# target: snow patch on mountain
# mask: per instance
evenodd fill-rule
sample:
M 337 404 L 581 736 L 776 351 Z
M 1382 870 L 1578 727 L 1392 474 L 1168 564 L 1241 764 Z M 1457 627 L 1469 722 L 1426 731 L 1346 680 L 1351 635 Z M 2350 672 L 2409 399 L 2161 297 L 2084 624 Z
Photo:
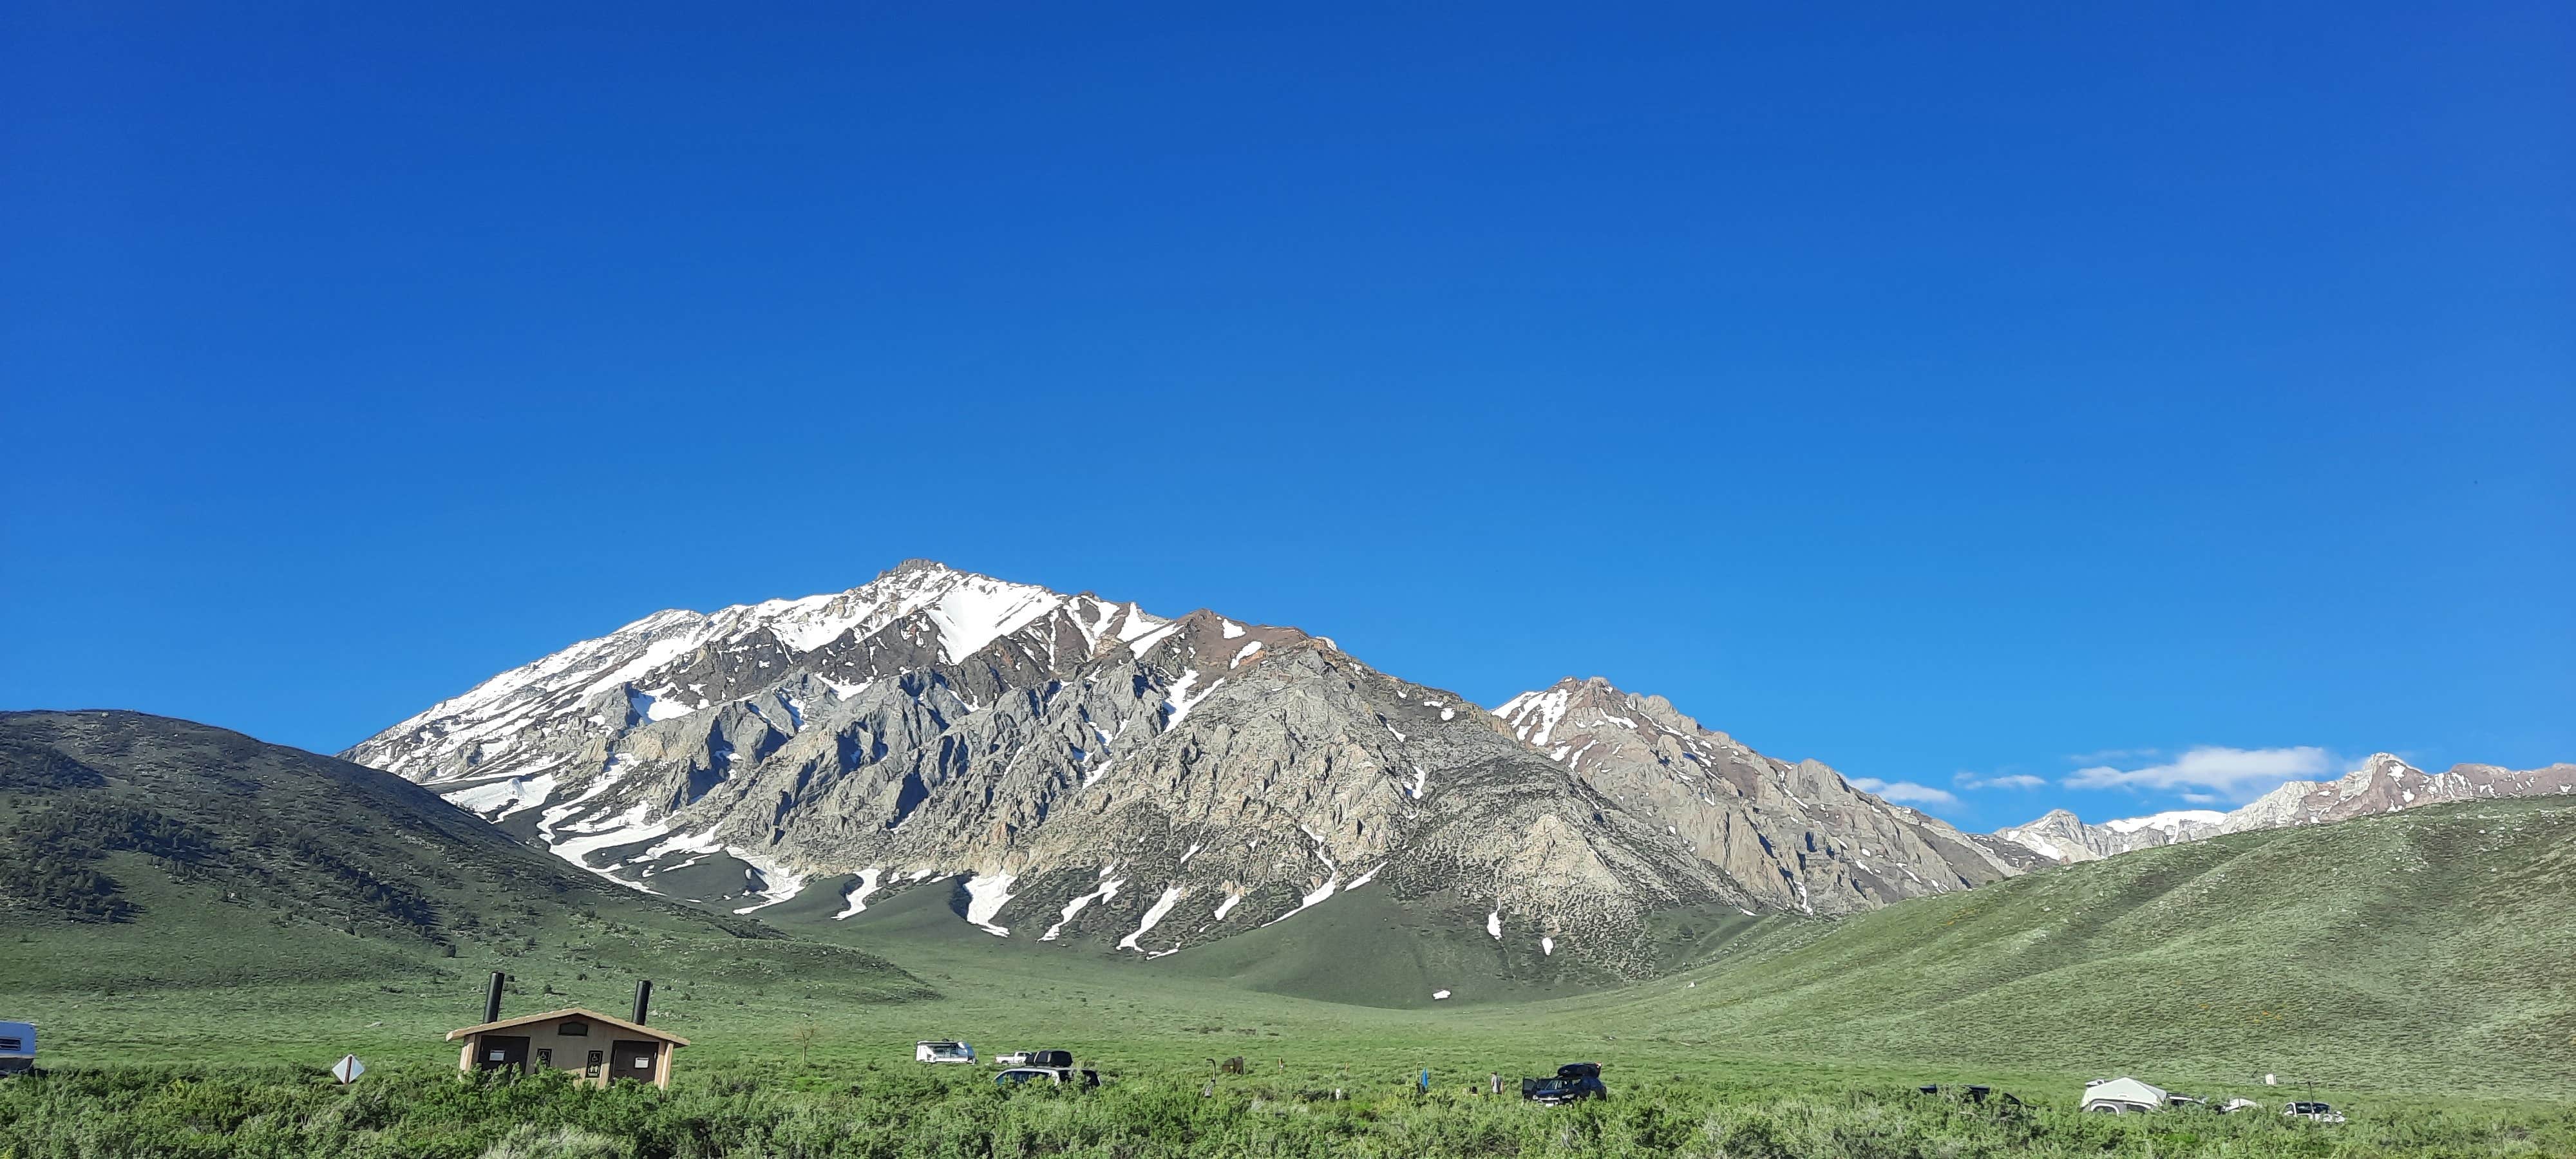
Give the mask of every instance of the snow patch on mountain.
M 1112 865 L 1102 868 L 1099 883 L 1095 889 L 1072 899 L 1060 912 L 1060 919 L 1041 934 L 1040 941 L 1054 941 L 1063 927 L 1071 922 L 1085 908 L 1096 901 L 1107 901 L 1114 898 L 1124 881 L 1107 877 L 1116 867 Z
M 995 639 L 1023 627 L 1062 605 L 1061 598 L 1046 590 L 976 577 L 951 588 L 929 607 L 926 615 L 939 627 L 941 648 L 947 660 L 953 664 L 976 652 Z
M 1317 889 L 1304 895 L 1299 906 L 1282 916 L 1264 924 L 1264 926 L 1276 925 L 1329 899 L 1339 890 L 1341 883 L 1339 876 L 1335 875 Z
M 871 866 L 859 871 L 859 880 L 847 889 L 844 895 L 845 907 L 833 915 L 835 920 L 843 920 L 862 912 L 866 909 L 866 898 L 877 889 L 883 870 L 882 866 Z
M 1167 888 L 1143 916 L 1139 927 L 1120 941 L 1117 946 L 1122 949 L 1141 950 L 1138 940 L 1152 930 L 1183 896 L 1183 889 L 1177 884 Z
M 997 936 L 1008 936 L 1008 929 L 991 921 L 1011 898 L 1010 888 L 1016 879 L 1015 874 L 1004 872 L 990 875 L 979 874 L 971 878 L 965 887 L 970 899 L 965 916 L 968 922 Z
M 2190 825 L 2214 825 L 2224 821 L 2226 814 L 2213 810 L 2176 810 L 2140 817 L 2118 819 L 2102 823 L 2104 827 L 2120 833 L 2133 833 L 2143 829 L 2154 829 L 2170 833 L 2178 832 Z

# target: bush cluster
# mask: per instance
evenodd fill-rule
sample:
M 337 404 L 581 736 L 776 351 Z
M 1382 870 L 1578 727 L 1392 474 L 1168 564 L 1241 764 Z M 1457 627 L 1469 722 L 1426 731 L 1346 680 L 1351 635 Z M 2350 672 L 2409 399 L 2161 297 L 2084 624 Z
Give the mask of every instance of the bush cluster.
M 1968 1159 L 2009 1156 L 2086 1157 L 2306 1156 L 2363 1159 L 2404 1156 L 2536 1156 L 2576 1154 L 2576 1112 L 2560 1109 L 2433 1106 L 2376 1110 L 2345 1125 L 2322 1125 L 2267 1115 L 2084 1116 L 2070 1108 L 1977 1106 L 1899 1090 L 1731 1086 L 1677 1079 L 1619 1092 L 1613 1100 L 1550 1108 L 1456 1091 L 1354 1090 L 1347 1099 L 1228 1077 L 1209 1095 L 1203 1074 L 1126 1076 L 1093 1093 L 1042 1087 L 997 1089 L 983 1070 L 892 1066 L 789 1075 L 744 1066 L 693 1075 L 669 1092 L 631 1084 L 592 1090 L 554 1074 L 515 1080 L 417 1067 L 391 1067 L 345 1089 L 309 1069 L 120 1067 L 40 1074 L 0 1082 L 0 1159 L 154 1155 L 171 1157 L 412 1156 L 462 1159 L 768 1157 L 1097 1156 L 1136 1159 L 1163 1156 L 1697 1156 L 1743 1159 Z

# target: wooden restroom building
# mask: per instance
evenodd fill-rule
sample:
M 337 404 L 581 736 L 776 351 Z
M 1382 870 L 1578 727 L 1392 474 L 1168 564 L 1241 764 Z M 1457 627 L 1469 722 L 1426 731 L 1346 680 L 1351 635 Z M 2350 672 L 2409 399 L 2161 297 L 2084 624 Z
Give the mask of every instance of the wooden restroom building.
M 620 1019 L 577 1007 L 503 1019 L 498 1009 L 504 975 L 495 972 L 488 996 L 485 1022 L 448 1032 L 447 1041 L 461 1041 L 460 1069 L 468 1071 L 505 1070 L 527 1075 L 547 1070 L 569 1071 L 580 1081 L 603 1086 L 614 1080 L 627 1079 L 668 1088 L 675 1049 L 689 1044 L 685 1039 L 644 1025 L 650 994 L 650 981 L 639 983 L 634 1020 Z

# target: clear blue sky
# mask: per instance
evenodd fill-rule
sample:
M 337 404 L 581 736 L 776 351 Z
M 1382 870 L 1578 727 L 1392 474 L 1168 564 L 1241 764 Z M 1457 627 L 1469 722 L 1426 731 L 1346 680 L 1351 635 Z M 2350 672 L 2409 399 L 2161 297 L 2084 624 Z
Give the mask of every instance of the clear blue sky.
M 0 706 L 136 707 L 332 751 L 497 671 L 651 612 L 842 589 L 910 555 L 1057 587 L 1310 628 L 1380 667 L 1490 703 L 1572 673 L 1657 693 L 1765 751 L 1953 794 L 1936 813 L 1992 826 L 2065 802 L 2092 820 L 2242 793 L 2245 763 L 2395 750 L 2427 765 L 2576 759 L 2576 17 L 2566 5 L 1686 6 L 1606 17 L 1563 6 L 1351 7 L 844 5 L 786 9 L 120 5 L 35 2 L 0 13 L 0 352 L 6 437 Z M 2134 774 L 2111 788 L 2062 783 L 2088 765 Z

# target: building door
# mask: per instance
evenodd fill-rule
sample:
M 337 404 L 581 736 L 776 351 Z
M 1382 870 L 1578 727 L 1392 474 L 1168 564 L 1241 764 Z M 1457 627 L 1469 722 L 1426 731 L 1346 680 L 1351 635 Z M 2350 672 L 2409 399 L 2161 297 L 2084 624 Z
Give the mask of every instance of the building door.
M 529 1057 L 530 1039 L 525 1036 L 481 1035 L 476 1045 L 475 1070 L 508 1070 L 524 1072 Z
M 610 1079 L 630 1079 L 650 1083 L 654 1081 L 660 1044 L 648 1041 L 614 1040 L 610 1050 Z

